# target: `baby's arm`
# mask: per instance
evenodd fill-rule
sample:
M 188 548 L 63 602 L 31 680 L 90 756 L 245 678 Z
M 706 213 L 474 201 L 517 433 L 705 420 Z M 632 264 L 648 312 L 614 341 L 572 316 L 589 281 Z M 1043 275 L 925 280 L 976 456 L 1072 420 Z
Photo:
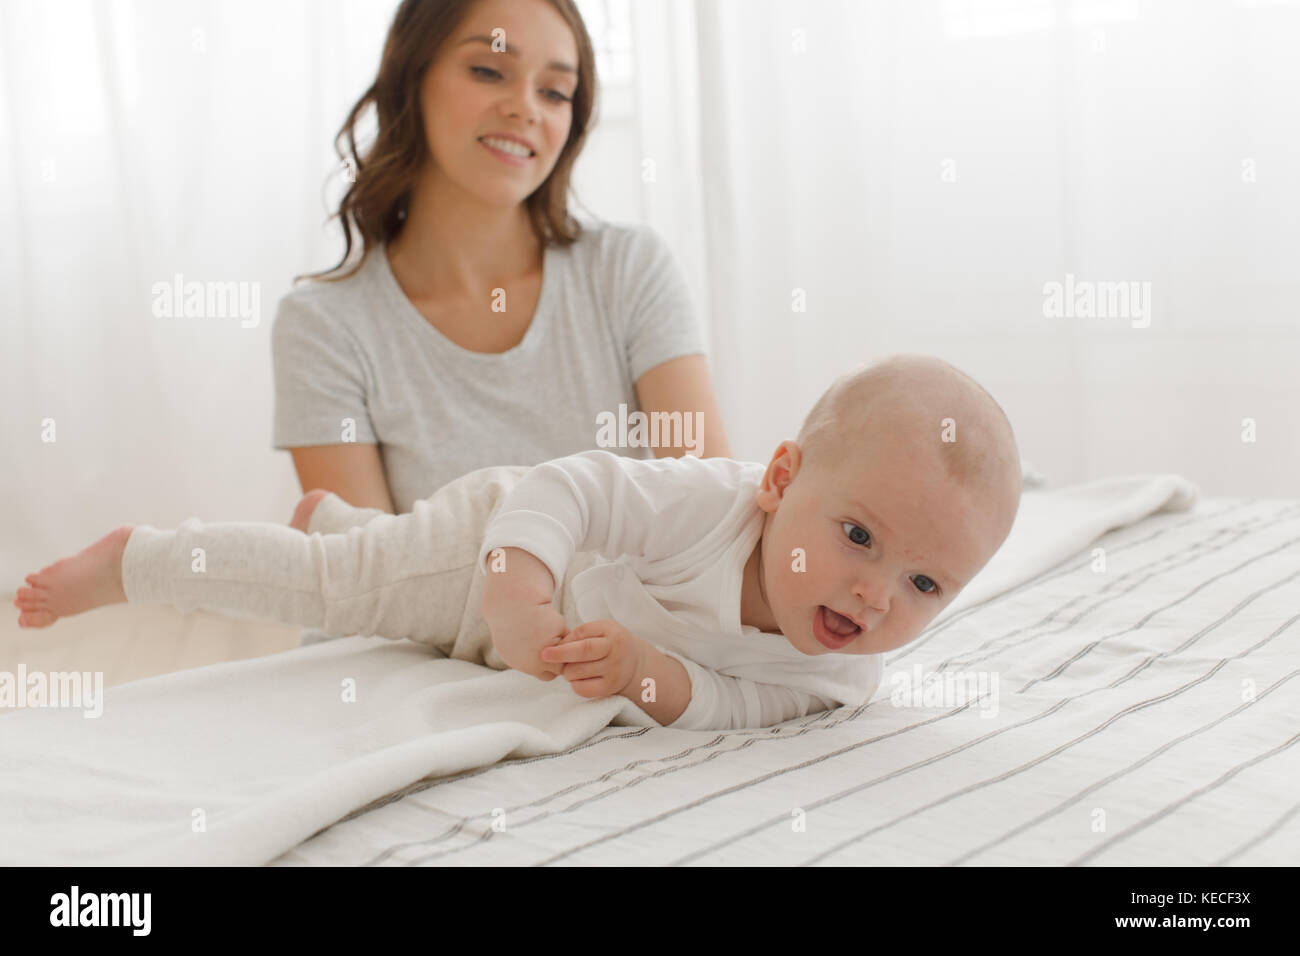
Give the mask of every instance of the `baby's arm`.
M 692 730 L 722 730 L 770 727 L 794 718 L 836 707 L 836 703 L 790 687 L 725 675 L 674 654 L 665 653 L 612 620 L 599 620 L 582 624 L 555 646 L 542 650 L 542 660 L 558 666 L 580 697 L 595 698 L 617 695 L 632 701 L 661 726 Z
M 664 653 L 645 641 L 638 641 L 641 655 L 636 674 L 621 691 L 621 696 L 631 700 L 662 726 L 676 725 L 676 729 L 701 730 L 724 730 L 771 727 L 797 717 L 836 708 L 835 702 L 781 685 L 758 682 L 722 674 L 694 662 L 686 663 L 676 656 Z M 648 689 L 644 683 L 645 678 L 654 678 L 655 701 L 647 701 Z M 694 701 L 693 688 L 700 696 Z
M 641 658 L 636 677 L 622 692 L 622 696 L 634 702 L 649 716 L 663 726 L 673 723 L 684 713 L 691 701 L 691 681 L 686 669 L 678 660 L 663 653 L 649 643 L 641 641 Z M 652 679 L 655 699 L 648 701 L 649 689 L 643 682 L 648 678 Z
M 839 707 L 835 701 L 787 686 L 723 674 L 689 659 L 670 653 L 660 655 L 673 660 L 687 675 L 685 699 L 687 705 L 671 722 L 674 729 L 697 730 L 726 730 L 768 728 L 795 718 Z
M 542 660 L 556 666 L 578 695 L 587 698 L 621 696 L 637 704 L 647 714 L 663 726 L 674 721 L 688 708 L 691 698 L 691 679 L 681 663 L 659 652 L 657 648 L 633 634 L 615 620 L 603 619 L 583 623 L 566 635 L 557 645 L 541 650 Z

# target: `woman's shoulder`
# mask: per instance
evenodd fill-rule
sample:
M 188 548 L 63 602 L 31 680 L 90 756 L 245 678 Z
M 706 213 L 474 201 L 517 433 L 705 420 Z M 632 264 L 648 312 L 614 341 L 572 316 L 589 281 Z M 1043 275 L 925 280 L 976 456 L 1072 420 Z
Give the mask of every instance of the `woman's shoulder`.
M 654 228 L 644 223 L 609 220 L 581 220 L 582 231 L 579 237 L 570 247 L 575 257 L 583 260 L 581 265 L 590 272 L 594 268 L 604 274 L 625 269 L 636 270 L 653 267 L 656 261 L 668 252 L 667 244 Z
M 381 297 L 378 293 L 377 257 L 383 254 L 382 249 L 378 247 L 368 251 L 355 271 L 343 278 L 327 281 L 323 279 L 303 279 L 281 297 L 278 304 L 275 325 L 280 328 L 307 326 L 316 328 L 343 324 L 353 328 L 374 310 Z

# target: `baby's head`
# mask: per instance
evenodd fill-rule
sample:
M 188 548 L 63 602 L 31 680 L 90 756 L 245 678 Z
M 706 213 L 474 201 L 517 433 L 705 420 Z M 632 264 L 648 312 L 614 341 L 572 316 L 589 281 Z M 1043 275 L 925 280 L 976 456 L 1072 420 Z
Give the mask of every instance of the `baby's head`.
M 796 440 L 782 442 L 771 459 L 757 497 L 765 517 L 758 572 L 762 597 L 779 629 L 796 648 L 805 653 L 884 653 L 909 643 L 960 592 L 1000 547 L 1012 527 L 1021 494 L 1021 461 L 1011 425 L 998 403 L 973 379 L 942 360 L 924 355 L 894 355 L 840 377 L 821 397 L 807 417 Z M 859 627 L 855 630 L 823 608 L 851 618 Z

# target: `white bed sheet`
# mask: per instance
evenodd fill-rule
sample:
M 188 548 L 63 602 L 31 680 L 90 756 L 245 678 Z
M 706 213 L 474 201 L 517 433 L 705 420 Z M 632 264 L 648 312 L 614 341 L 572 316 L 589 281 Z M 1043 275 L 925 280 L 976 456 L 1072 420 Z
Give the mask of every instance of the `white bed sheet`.
M 1150 512 L 1189 504 L 1183 479 L 1156 476 L 1091 484 L 1074 503 L 1069 489 L 1026 497 L 1026 519 L 987 570 L 919 640 L 887 659 L 885 686 L 872 702 L 764 730 L 709 733 L 607 725 L 626 701 L 577 701 L 524 676 L 431 657 L 415 644 L 358 638 L 137 681 L 109 691 L 102 722 L 61 711 L 0 716 L 0 862 L 357 864 L 860 863 L 1293 864 L 1299 859 L 1297 721 L 1300 501 L 1215 499 L 1188 511 Z M 984 671 L 999 678 L 998 716 L 981 716 L 984 703 L 932 708 L 891 706 L 892 676 L 916 667 Z M 350 709 L 338 706 L 340 675 L 358 678 L 363 699 Z M 1106 571 L 1093 571 L 1093 543 L 1106 549 Z M 191 831 L 192 810 L 204 810 L 207 830 Z M 486 712 L 520 719 L 473 723 Z

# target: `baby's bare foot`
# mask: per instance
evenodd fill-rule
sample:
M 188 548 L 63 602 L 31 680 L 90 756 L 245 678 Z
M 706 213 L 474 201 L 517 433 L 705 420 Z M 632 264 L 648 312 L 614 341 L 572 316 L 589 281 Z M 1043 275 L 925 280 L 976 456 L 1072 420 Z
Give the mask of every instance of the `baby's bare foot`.
M 297 506 L 289 526 L 307 534 L 310 521 L 315 509 L 319 503 L 329 492 L 322 489 L 315 489 L 306 493 Z
M 104 605 L 125 602 L 121 570 L 123 553 L 132 529 L 130 525 L 115 530 L 72 557 L 62 559 L 25 578 L 29 586 L 19 588 L 14 604 L 20 609 L 19 627 L 48 627 L 60 617 L 75 615 Z

